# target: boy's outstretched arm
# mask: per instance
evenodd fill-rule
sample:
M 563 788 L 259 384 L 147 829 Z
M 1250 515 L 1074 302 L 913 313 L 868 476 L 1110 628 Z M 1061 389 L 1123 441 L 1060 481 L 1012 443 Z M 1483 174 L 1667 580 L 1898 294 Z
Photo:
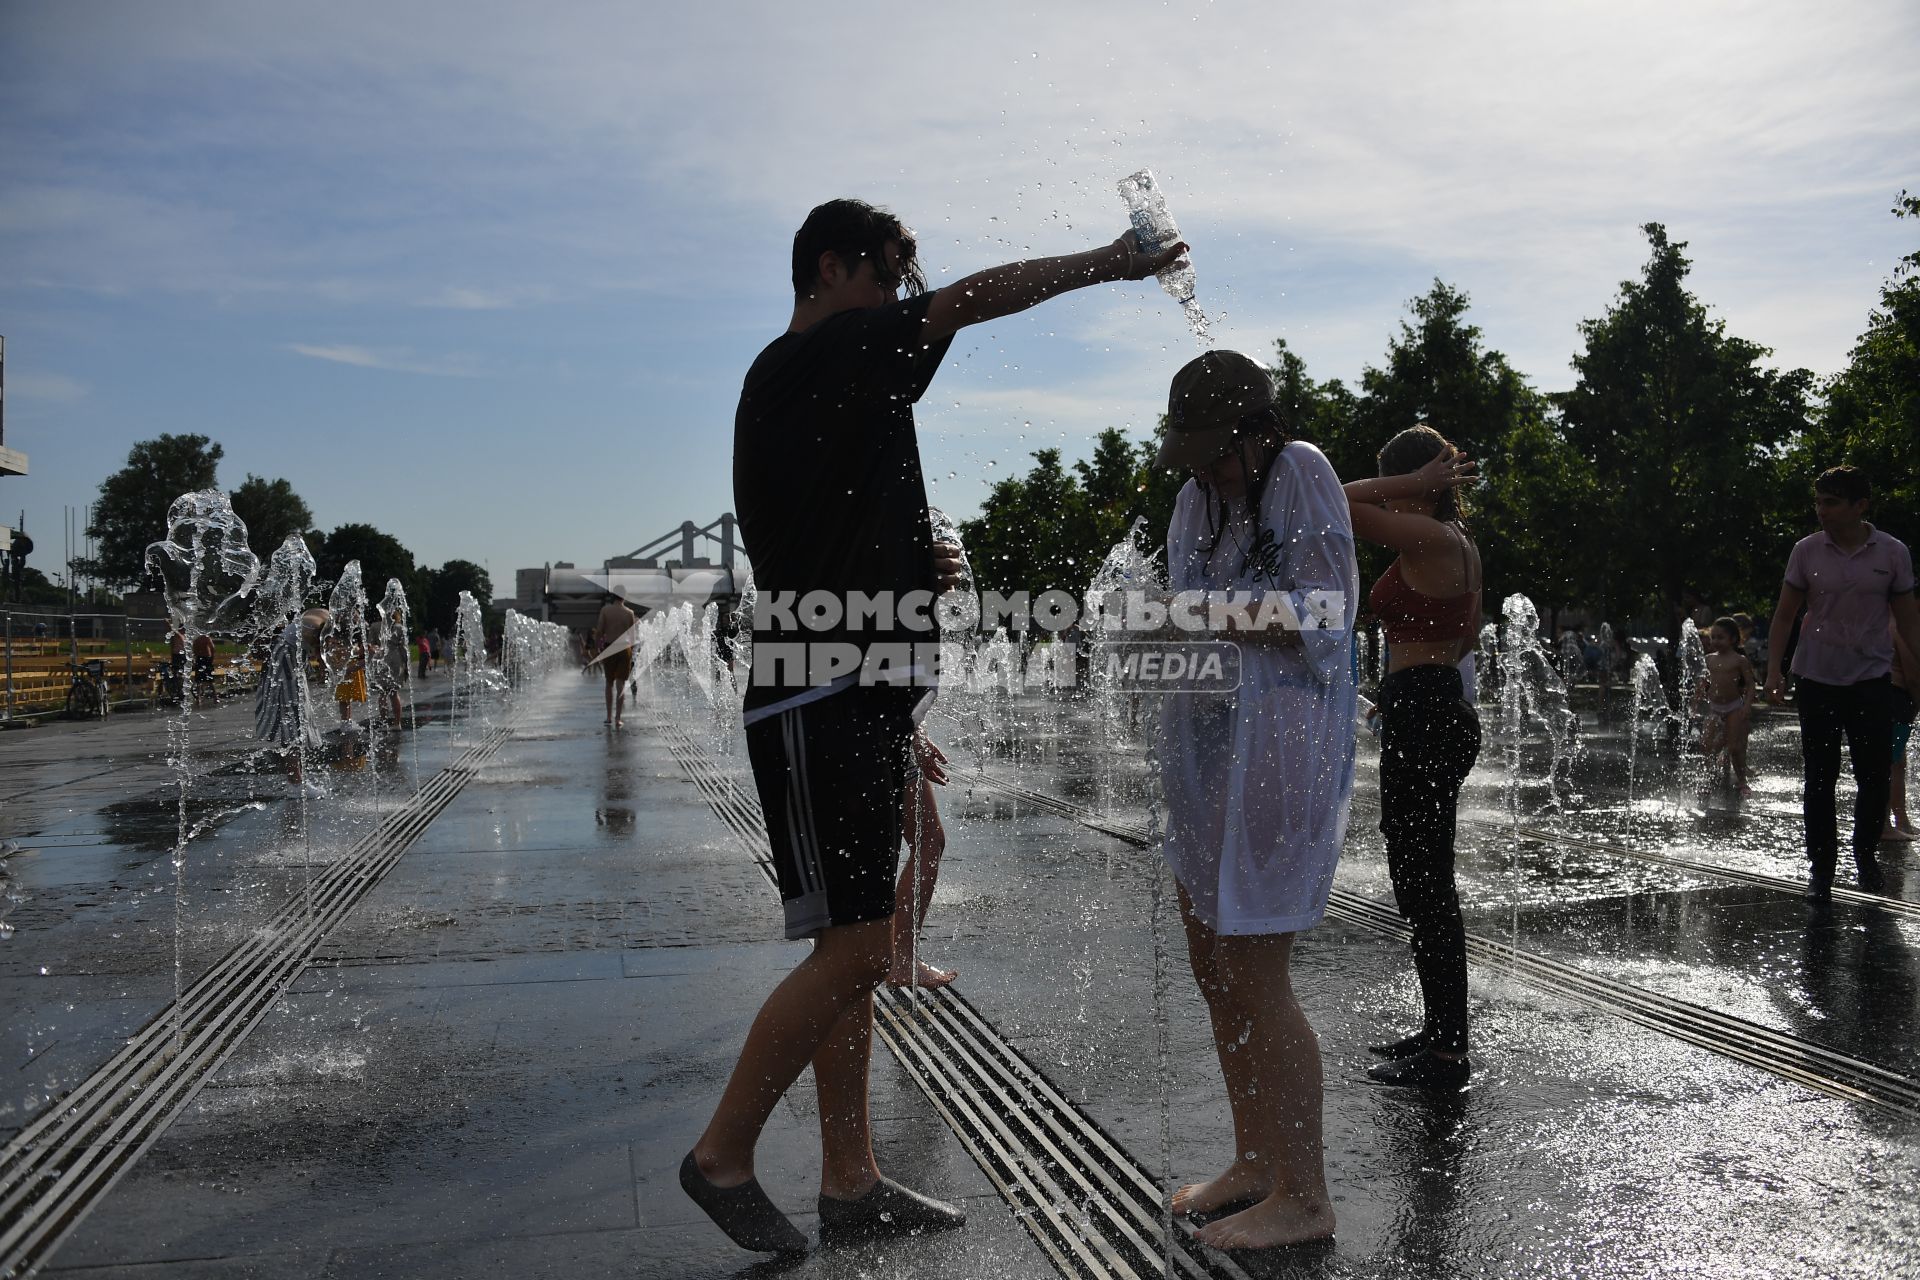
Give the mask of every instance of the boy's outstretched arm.
M 929 340 L 947 337 L 962 328 L 1026 310 L 1058 294 L 1101 283 L 1143 279 L 1165 268 L 1188 250 L 1183 241 L 1154 254 L 1140 253 L 1133 231 L 1129 231 L 1109 245 L 1077 254 L 1019 261 L 987 269 L 940 288 L 930 304 L 923 330 Z

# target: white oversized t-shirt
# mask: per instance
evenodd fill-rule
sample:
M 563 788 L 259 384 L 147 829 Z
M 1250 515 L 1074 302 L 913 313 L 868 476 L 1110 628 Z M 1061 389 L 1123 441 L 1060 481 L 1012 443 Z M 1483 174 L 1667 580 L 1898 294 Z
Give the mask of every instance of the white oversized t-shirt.
M 1323 454 L 1308 442 L 1288 443 L 1273 464 L 1258 523 L 1236 502 L 1218 542 L 1219 500 L 1189 481 L 1178 498 L 1168 537 L 1169 580 L 1173 591 L 1230 590 L 1255 597 L 1282 591 L 1301 620 L 1326 626 L 1302 631 L 1297 647 L 1241 641 L 1242 683 L 1235 694 L 1172 694 L 1164 708 L 1159 758 L 1168 818 L 1163 851 L 1201 921 L 1220 934 L 1245 935 L 1288 933 L 1310 928 L 1323 917 L 1347 826 L 1354 771 L 1356 694 L 1351 645 L 1359 589 L 1350 514 L 1340 481 Z

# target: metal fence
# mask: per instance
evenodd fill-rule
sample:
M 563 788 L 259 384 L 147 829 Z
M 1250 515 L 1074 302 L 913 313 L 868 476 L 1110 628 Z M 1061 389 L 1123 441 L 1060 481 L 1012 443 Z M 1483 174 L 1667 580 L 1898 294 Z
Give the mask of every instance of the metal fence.
M 83 667 L 96 661 L 109 706 L 146 702 L 154 695 L 156 668 L 170 667 L 166 619 L 129 617 L 122 613 L 70 613 L 15 607 L 0 610 L 0 657 L 5 694 L 0 717 L 38 716 L 65 709 L 68 690 Z

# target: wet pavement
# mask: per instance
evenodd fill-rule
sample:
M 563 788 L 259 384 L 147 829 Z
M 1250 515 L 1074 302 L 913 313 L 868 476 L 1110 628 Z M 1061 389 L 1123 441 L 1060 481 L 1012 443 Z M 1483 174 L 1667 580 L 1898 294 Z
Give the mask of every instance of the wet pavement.
M 897 1178 L 968 1204 L 966 1231 L 766 1265 L 735 1249 L 678 1193 L 673 1170 L 706 1118 L 754 1009 L 803 948 L 779 941 L 779 907 L 745 841 L 690 780 L 685 743 L 713 776 L 747 786 L 736 735 L 665 677 L 617 735 L 601 728 L 598 686 L 565 676 L 492 713 L 514 730 L 317 950 L 310 965 L 166 1131 L 51 1257 L 46 1273 L 109 1276 L 1052 1276 L 1059 1272 L 904 1067 L 878 1050 L 872 1075 L 879 1156 Z M 1365 1043 L 1412 1028 L 1418 1004 L 1403 941 L 1333 918 L 1298 943 L 1294 983 L 1322 1042 L 1329 1176 L 1341 1229 L 1334 1252 L 1277 1273 L 1352 1276 L 1920 1275 L 1920 1116 L 1782 1079 L 1720 1041 L 1687 1042 L 1487 967 L 1473 974 L 1476 1078 L 1465 1095 L 1441 1101 L 1367 1085 Z M 8 1070 L 0 1136 L 10 1138 L 164 1008 L 174 993 L 394 810 L 414 771 L 429 777 L 475 732 L 436 717 L 428 683 L 428 720 L 371 771 L 330 773 L 305 827 L 284 778 L 252 771 L 248 707 L 197 717 L 186 859 L 172 865 L 180 819 L 161 716 L 0 735 L 0 836 L 20 839 L 18 934 L 0 945 Z M 1574 799 L 1550 805 L 1544 763 L 1522 752 L 1519 778 L 1489 749 L 1463 801 L 1461 880 L 1472 932 L 1615 983 L 1817 1042 L 1910 1083 L 1920 1074 L 1920 915 L 1845 901 L 1814 915 L 1791 893 L 1607 853 L 1615 845 L 1766 876 L 1797 876 L 1797 769 L 1791 720 L 1763 720 L 1754 748 L 1763 778 L 1754 802 L 1702 801 L 1670 761 L 1625 776 L 1624 747 L 1591 718 Z M 940 796 L 950 837 L 925 946 L 1001 1039 L 1163 1185 L 1216 1172 L 1231 1145 L 1223 1089 L 1158 858 L 1079 819 L 1146 822 L 1140 750 L 1083 704 L 941 707 L 931 725 L 959 766 L 1068 803 L 1064 811 L 960 780 Z M 809 1233 L 818 1160 L 811 1091 L 803 1082 L 777 1114 L 759 1155 L 761 1180 Z M 1340 890 L 1390 902 L 1367 746 Z M 1889 853 L 1887 895 L 1920 900 L 1915 858 Z

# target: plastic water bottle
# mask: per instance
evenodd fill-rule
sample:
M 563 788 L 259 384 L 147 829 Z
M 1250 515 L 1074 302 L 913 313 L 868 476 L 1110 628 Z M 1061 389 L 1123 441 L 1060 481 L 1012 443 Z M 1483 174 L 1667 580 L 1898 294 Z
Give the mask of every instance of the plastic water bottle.
M 1140 251 L 1152 254 L 1180 240 L 1179 230 L 1167 208 L 1165 198 L 1151 170 L 1143 169 L 1120 180 L 1118 189 L 1127 208 Z M 1184 307 L 1193 302 L 1197 285 L 1194 269 L 1189 259 L 1184 255 L 1158 273 L 1157 278 L 1167 293 Z
M 956 522 L 942 510 L 936 507 L 929 507 L 928 512 L 933 542 L 946 543 L 959 548 L 958 557 L 962 565 L 962 581 L 955 589 L 965 594 L 973 591 L 973 572 Z

